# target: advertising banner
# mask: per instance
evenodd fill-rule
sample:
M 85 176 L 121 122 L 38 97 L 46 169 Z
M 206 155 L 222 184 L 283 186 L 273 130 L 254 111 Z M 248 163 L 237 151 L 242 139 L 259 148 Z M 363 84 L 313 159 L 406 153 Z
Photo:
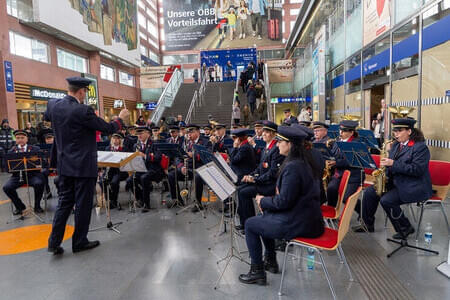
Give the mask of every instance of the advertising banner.
M 390 29 L 390 0 L 371 0 L 369 1 L 363 1 L 364 6 L 363 9 L 364 25 L 364 41 L 363 39 L 364 46 L 366 45 Z
M 256 67 L 257 59 L 257 53 L 256 48 L 249 48 L 245 49 L 221 50 L 200 51 L 201 60 L 201 64 L 206 66 L 208 75 L 211 81 L 223 81 L 236 80 L 239 75 L 248 65 L 252 61 Z
M 270 60 L 266 62 L 266 64 L 268 69 L 269 77 L 271 83 L 291 82 L 293 81 L 294 71 L 292 60 Z
M 279 46 L 282 42 L 282 16 L 281 9 L 282 1 L 252 0 L 237 1 L 225 0 L 163 0 L 163 13 L 166 51 L 199 50 L 203 49 L 234 48 L 260 46 Z M 272 1 L 276 2 L 272 8 Z

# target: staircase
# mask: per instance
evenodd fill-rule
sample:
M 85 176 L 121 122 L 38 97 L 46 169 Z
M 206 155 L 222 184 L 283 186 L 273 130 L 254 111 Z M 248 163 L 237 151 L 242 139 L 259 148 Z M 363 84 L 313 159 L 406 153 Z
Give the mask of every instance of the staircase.
M 166 109 L 163 115 L 166 119 L 169 117 L 174 117 L 176 118 L 178 114 L 182 115 L 184 119 L 188 110 L 195 91 L 199 88 L 199 84 L 195 83 L 183 83 L 180 87 L 173 103 L 172 107 Z
M 208 82 L 206 86 L 206 90 L 202 104 L 193 111 L 191 122 L 200 125 L 208 124 L 208 116 L 212 115 L 213 120 L 224 124 L 229 125 L 231 121 L 233 98 L 236 82 L 232 81 L 228 82 Z

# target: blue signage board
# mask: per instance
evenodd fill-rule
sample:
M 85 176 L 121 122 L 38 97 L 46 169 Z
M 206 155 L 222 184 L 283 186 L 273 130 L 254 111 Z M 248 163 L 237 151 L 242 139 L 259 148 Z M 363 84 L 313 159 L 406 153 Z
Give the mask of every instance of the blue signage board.
M 450 97 L 450 90 L 446 90 L 446 97 Z
M 157 105 L 157 102 L 146 102 L 148 103 L 144 103 L 145 109 L 146 110 L 155 110 Z
M 207 73 L 210 69 L 214 81 L 226 81 L 235 80 L 239 75 L 248 65 L 252 61 L 255 65 L 255 70 L 256 72 L 257 60 L 257 53 L 256 48 L 245 48 L 241 49 L 222 50 L 200 51 L 201 65 L 205 64 L 207 68 Z M 230 61 L 231 66 L 226 65 Z
M 4 61 L 5 80 L 6 86 L 6 91 L 9 92 L 14 92 L 14 85 L 13 76 L 12 63 L 8 61 Z
M 298 97 L 284 98 L 278 97 L 280 98 L 271 98 L 270 104 L 286 103 L 301 102 L 311 102 L 311 98 L 309 97 Z

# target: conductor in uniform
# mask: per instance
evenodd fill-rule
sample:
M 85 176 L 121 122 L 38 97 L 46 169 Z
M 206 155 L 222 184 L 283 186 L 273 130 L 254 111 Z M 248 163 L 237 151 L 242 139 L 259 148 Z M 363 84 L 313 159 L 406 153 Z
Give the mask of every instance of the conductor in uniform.
M 51 161 L 53 166 L 56 162 L 59 179 L 59 200 L 53 222 L 52 231 L 49 238 L 48 251 L 56 255 L 64 253 L 64 249 L 60 246 L 63 239 L 67 220 L 75 206 L 75 228 L 72 240 L 72 249 L 74 253 L 94 248 L 100 245 L 100 241 L 89 241 L 87 235 L 89 228 L 97 175 L 98 175 L 97 156 L 96 130 L 110 135 L 123 129 L 124 123 L 129 117 L 128 109 L 123 109 L 116 120 L 108 123 L 96 115 L 93 108 L 83 104 L 91 80 L 80 77 L 71 77 L 66 79 L 68 83 L 68 95 L 61 99 L 53 99 L 49 101 L 44 117 L 46 121 L 50 121 L 54 130 L 55 138 L 55 144 L 52 150 Z

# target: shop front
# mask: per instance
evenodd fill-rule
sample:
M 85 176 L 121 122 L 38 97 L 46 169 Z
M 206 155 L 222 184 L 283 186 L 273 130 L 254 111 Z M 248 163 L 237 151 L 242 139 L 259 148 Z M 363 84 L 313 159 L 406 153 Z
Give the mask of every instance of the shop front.
M 271 98 L 271 109 L 273 109 L 273 113 L 275 122 L 280 126 L 283 122 L 285 117 L 284 114 L 284 110 L 290 109 L 293 116 L 297 117 L 300 112 L 301 108 L 303 108 L 309 105 L 312 99 L 308 98 L 299 97 L 283 98 L 279 97 L 277 98 Z
M 25 128 L 27 122 L 31 122 L 32 126 L 36 127 L 39 122 L 43 121 L 43 115 L 47 107 L 47 102 L 51 99 L 58 98 L 62 98 L 67 95 L 67 91 L 56 89 L 38 86 L 23 84 L 19 83 L 15 83 L 15 91 L 18 123 L 18 127 L 21 129 Z

